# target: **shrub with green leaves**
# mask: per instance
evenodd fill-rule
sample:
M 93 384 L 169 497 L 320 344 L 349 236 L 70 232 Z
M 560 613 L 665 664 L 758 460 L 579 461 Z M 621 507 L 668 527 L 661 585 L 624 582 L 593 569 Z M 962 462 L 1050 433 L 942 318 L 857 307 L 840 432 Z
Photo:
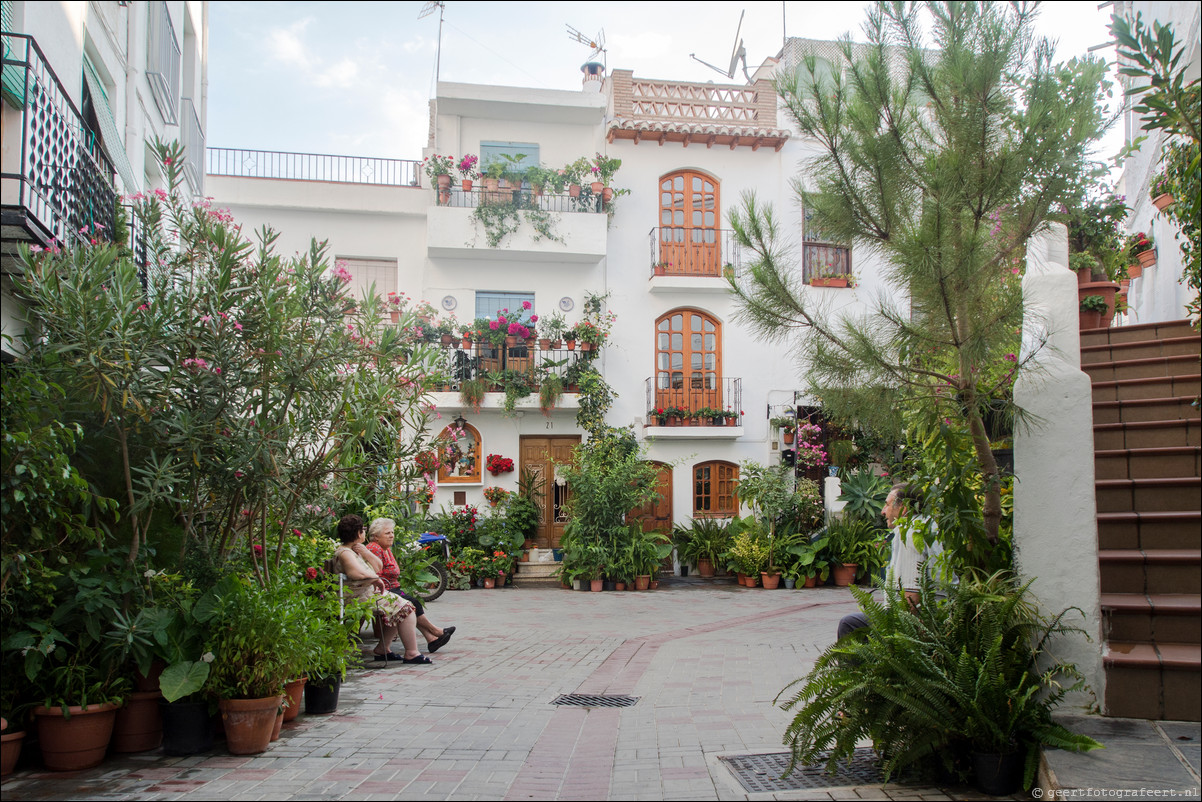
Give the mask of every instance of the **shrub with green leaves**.
M 969 753 L 1020 750 L 1026 754 L 1025 787 L 1033 783 L 1040 746 L 1084 751 L 1101 745 L 1052 721 L 1051 715 L 1068 693 L 1085 690 L 1085 680 L 1075 666 L 1058 661 L 1049 647 L 1057 637 L 1082 631 L 1065 622 L 1070 609 L 1048 619 L 1028 595 L 1029 583 L 1020 586 L 1006 571 L 987 576 L 973 575 L 955 585 L 923 580 L 913 611 L 899 588 L 886 589 L 886 604 L 857 588 L 851 588 L 870 623 L 827 648 L 808 675 L 787 686 L 776 698 L 787 697 L 782 708 L 797 711 L 783 738 L 792 751 L 791 766 L 824 762 L 828 770 L 851 757 L 860 741 L 868 739 L 882 756 L 886 779 L 906 770 L 967 772 Z

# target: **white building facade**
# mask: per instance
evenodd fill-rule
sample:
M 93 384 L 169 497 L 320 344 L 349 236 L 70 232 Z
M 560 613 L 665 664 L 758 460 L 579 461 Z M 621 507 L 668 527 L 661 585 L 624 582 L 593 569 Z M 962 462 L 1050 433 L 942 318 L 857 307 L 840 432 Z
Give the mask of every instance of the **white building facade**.
M 281 232 L 281 252 L 306 251 L 310 237 L 329 240 L 330 253 L 361 282 L 374 281 L 379 295 L 395 292 L 426 301 L 464 324 L 530 303 L 529 315 L 563 314 L 570 325 L 581 318 L 588 295 L 604 296 L 617 321 L 595 364 L 618 395 L 605 420 L 612 426 L 632 426 L 660 471 L 661 503 L 643 512 L 648 525 L 666 528 L 696 516 L 730 516 L 738 510 L 732 488 L 742 459 L 775 464 L 785 449 L 767 421 L 806 404 L 795 353 L 758 340 L 735 321 L 735 305 L 723 274 L 749 262 L 730 231 L 728 214 L 747 192 L 773 206 L 807 280 L 822 273 L 851 279 L 849 287 L 803 287 L 833 307 L 858 307 L 881 287 L 878 266 L 837 245 L 803 242 L 803 214 L 791 186 L 808 146 L 778 112 L 778 100 L 767 78 L 730 86 L 639 79 L 621 69 L 606 77 L 588 64 L 581 92 L 441 83 L 431 104 L 431 139 L 424 155 L 524 155 L 521 164 L 555 168 L 599 153 L 622 161 L 611 185 L 630 192 L 606 202 L 593 195 L 546 194 L 530 201 L 544 212 L 554 239 L 540 236 L 527 219 L 493 246 L 475 212 L 496 199 L 496 190 L 461 190 L 458 177 L 444 193 L 433 189 L 419 162 L 210 149 L 207 191 L 249 229 L 266 224 Z M 537 387 L 505 413 L 503 392 L 487 392 L 479 410 L 461 400 L 458 380 L 497 369 L 564 372 L 581 357 L 580 351 L 520 346 L 501 355 L 463 346 L 445 345 L 450 380 L 434 397 L 444 425 L 459 417 L 468 424 L 470 454 L 460 469 L 442 470 L 434 507 L 483 503 L 483 489 L 494 484 L 513 491 L 523 466 L 551 479 L 585 434 L 575 422 L 580 397 L 571 385 L 553 411 L 540 412 Z M 562 506 L 570 489 L 550 481 L 539 546 L 555 546 L 562 532 Z M 660 420 L 654 411 L 670 407 L 735 413 L 732 419 Z M 494 477 L 481 465 L 491 453 L 513 459 L 516 470 Z
M 113 232 L 124 197 L 166 185 L 152 150 L 154 140 L 179 140 L 186 149 L 186 191 L 203 196 L 207 72 L 208 4 L 202 0 L 100 1 L 88 2 L 1 0 L 3 70 L 0 79 L 3 137 L 0 153 L 0 201 L 3 217 L 3 245 L 0 258 L 3 334 L 15 336 L 25 329 L 20 307 L 11 294 L 10 274 L 18 268 L 15 256 L 20 243 L 42 247 L 76 240 L 81 228 L 99 225 Z M 137 232 L 133 230 L 131 244 L 137 253 Z

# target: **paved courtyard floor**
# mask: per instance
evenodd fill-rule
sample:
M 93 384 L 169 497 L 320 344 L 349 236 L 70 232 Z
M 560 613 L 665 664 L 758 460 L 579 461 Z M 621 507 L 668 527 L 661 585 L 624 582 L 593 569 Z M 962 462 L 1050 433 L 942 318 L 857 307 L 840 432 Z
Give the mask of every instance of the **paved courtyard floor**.
M 507 799 L 620 800 L 699 799 L 985 799 L 968 787 L 932 788 L 876 783 L 772 792 L 747 792 L 722 758 L 785 752 L 781 737 L 791 716 L 772 702 L 783 687 L 806 672 L 833 637 L 838 618 L 857 607 L 846 588 L 765 591 L 691 579 L 648 592 L 583 593 L 551 588 L 448 592 L 427 609 L 435 623 L 459 628 L 450 644 L 433 656 L 435 665 L 356 669 L 343 685 L 337 714 L 298 717 L 264 755 L 230 757 L 219 743 L 213 752 L 184 758 L 167 757 L 158 752 L 111 758 L 94 770 L 65 774 L 23 769 L 3 782 L 3 799 L 440 800 Z M 625 694 L 640 697 L 636 705 L 620 709 L 558 707 L 550 704 L 559 694 Z

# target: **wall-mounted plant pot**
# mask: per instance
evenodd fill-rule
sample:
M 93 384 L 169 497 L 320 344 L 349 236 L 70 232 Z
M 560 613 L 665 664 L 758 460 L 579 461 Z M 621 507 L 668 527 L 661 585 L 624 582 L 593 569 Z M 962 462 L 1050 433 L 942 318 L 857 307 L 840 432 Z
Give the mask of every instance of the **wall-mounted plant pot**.
M 846 277 L 815 277 L 811 279 L 811 286 L 816 287 L 839 288 L 846 288 L 849 282 Z
M 1157 260 L 1155 248 L 1135 254 L 1140 265 L 1144 268 L 1149 268 L 1155 266 Z
M 1174 203 L 1174 197 L 1169 193 L 1162 193 L 1151 200 L 1153 204 L 1159 211 L 1163 211 Z

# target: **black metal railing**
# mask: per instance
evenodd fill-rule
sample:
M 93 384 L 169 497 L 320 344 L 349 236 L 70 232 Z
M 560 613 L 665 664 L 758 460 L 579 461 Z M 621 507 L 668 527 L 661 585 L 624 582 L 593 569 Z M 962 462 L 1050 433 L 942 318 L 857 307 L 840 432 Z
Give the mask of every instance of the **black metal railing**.
M 175 126 L 179 120 L 179 94 L 181 63 L 181 50 L 173 28 L 167 3 L 163 0 L 155 0 L 149 4 L 148 41 L 146 75 L 155 101 L 166 124 Z
M 648 425 L 689 426 L 733 426 L 742 424 L 742 378 L 715 376 L 711 374 L 684 375 L 665 373 L 646 380 L 646 398 L 648 413 Z
M 184 173 L 195 195 L 199 196 L 203 195 L 203 182 L 204 176 L 203 155 L 205 151 L 205 135 L 199 116 L 191 98 L 184 98 L 182 103 L 180 143 L 184 149 Z
M 207 171 L 208 175 L 394 186 L 417 187 L 421 161 L 395 159 L 223 148 L 207 148 Z
M 743 251 L 732 230 L 676 227 L 654 227 L 649 233 L 649 240 L 652 275 L 699 277 L 725 277 L 731 269 L 736 276 L 741 275 L 743 264 Z
M 582 365 L 596 356 L 596 351 L 584 351 L 579 345 L 574 349 L 560 348 L 542 349 L 537 342 L 533 345 L 525 342 L 514 346 L 501 346 L 473 343 L 465 347 L 460 342 L 441 346 L 442 364 L 442 380 L 438 383 L 442 390 L 459 391 L 465 381 L 484 380 L 487 391 L 498 391 L 517 374 L 523 376 L 531 389 L 537 390 L 547 376 L 553 375 L 562 380 L 565 392 L 576 392 L 576 377 Z
M 549 212 L 570 212 L 599 213 L 607 211 L 601 196 L 585 190 L 578 195 L 535 193 L 528 187 L 520 189 L 502 188 L 491 190 L 476 187 L 466 192 L 457 185 L 445 190 L 435 189 L 438 205 L 459 208 L 475 208 L 482 205 L 508 204 L 523 209 L 534 209 Z
M 803 245 L 803 282 L 810 283 L 814 277 L 846 277 L 852 274 L 851 249 L 847 247 L 829 243 L 806 241 Z
M 101 224 L 104 232 L 113 232 L 117 199 L 113 166 L 99 149 L 89 150 L 88 133 L 82 117 L 32 37 L 20 34 L 2 33 L 4 95 L 20 112 L 20 130 L 4 130 L 6 144 L 20 138 L 19 173 L 0 173 L 5 210 L 18 210 L 27 222 L 39 228 L 37 238 L 67 243 L 78 240 L 82 228 Z

